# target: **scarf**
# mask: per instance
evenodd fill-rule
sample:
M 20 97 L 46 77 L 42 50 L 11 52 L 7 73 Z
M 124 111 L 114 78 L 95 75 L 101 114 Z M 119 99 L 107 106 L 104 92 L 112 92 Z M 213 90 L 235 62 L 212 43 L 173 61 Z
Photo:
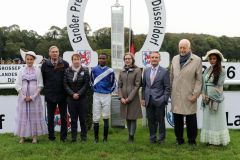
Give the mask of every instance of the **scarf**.
M 134 65 L 130 66 L 125 65 L 124 67 L 124 71 L 128 72 L 126 73 L 133 71 L 135 67 Z
M 189 53 L 188 53 L 185 55 L 184 56 L 180 55 L 180 63 L 181 69 L 182 67 L 187 61 L 191 55 L 190 51 Z
M 73 80 L 74 83 L 77 79 L 77 76 L 81 68 L 81 66 L 80 66 L 77 68 L 76 68 L 73 66 L 71 66 L 72 69 L 74 73 Z

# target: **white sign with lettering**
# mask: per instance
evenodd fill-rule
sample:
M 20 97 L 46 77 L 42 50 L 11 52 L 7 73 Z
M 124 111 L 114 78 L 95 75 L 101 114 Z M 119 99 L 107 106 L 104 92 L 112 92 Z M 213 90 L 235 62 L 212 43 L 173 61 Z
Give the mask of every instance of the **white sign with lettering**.
M 163 0 L 145 0 L 148 9 L 149 17 L 149 30 L 145 41 L 144 44 L 140 50 L 140 51 L 135 54 L 136 65 L 139 67 L 143 68 L 147 67 L 150 63 L 150 57 L 149 53 L 152 51 L 159 51 L 163 41 L 165 33 L 166 23 L 166 13 L 165 9 L 164 2 Z M 162 62 L 167 62 L 163 64 L 160 65 L 164 67 L 169 67 L 169 54 L 166 52 L 161 53 L 161 58 Z M 165 59 L 165 57 L 168 57 L 168 59 Z
M 240 63 L 232 62 L 224 62 L 226 63 L 222 63 L 222 65 L 225 69 L 226 73 L 226 80 L 240 80 Z M 203 71 L 209 67 L 210 65 L 210 63 L 208 62 L 204 62 L 202 63 Z
M 86 5 L 88 0 L 69 0 L 67 11 L 67 29 L 70 42 L 74 52 L 67 52 L 66 55 L 67 57 L 71 57 L 72 54 L 77 52 L 81 55 L 82 63 L 83 64 L 88 67 L 93 67 L 97 65 L 98 63 L 98 54 L 94 51 L 93 51 L 88 42 L 84 29 L 84 21 L 83 23 L 84 18 L 84 14 Z M 67 61 L 70 62 L 71 64 L 71 61 Z

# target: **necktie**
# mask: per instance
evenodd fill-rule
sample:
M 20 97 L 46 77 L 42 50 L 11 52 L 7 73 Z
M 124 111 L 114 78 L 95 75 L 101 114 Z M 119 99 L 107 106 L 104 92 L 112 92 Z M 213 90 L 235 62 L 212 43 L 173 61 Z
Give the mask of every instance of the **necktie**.
M 150 77 L 151 85 L 153 84 L 156 74 L 156 68 L 152 68 Z

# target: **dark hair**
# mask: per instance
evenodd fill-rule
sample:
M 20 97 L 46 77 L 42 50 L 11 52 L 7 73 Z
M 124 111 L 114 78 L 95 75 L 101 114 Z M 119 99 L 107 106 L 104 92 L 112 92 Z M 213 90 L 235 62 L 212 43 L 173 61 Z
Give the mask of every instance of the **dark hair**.
M 133 67 L 135 65 L 135 61 L 134 56 L 130 53 L 125 53 L 123 57 L 123 61 L 124 61 L 126 56 L 129 55 L 131 56 L 132 62 Z
M 99 57 L 100 55 L 104 55 L 107 59 L 108 57 L 106 53 L 99 53 Z
M 154 53 L 155 53 L 159 55 L 159 59 L 161 59 L 161 54 L 157 51 L 152 51 L 151 50 L 150 55 Z
M 211 73 L 209 78 L 210 78 L 212 74 L 213 76 L 213 82 L 216 86 L 218 83 L 218 81 L 222 70 L 221 59 L 219 55 L 217 54 L 211 54 L 210 56 L 209 54 L 209 58 L 211 55 L 215 55 L 217 57 L 217 61 L 215 65 L 214 64 L 213 69 Z

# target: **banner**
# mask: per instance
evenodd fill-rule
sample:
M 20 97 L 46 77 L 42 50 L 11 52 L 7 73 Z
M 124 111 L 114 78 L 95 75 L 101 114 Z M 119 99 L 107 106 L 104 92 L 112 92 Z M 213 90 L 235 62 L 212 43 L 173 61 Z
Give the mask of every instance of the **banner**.
M 67 11 L 67 28 L 69 40 L 74 51 L 75 52 L 67 52 L 67 57 L 71 56 L 72 54 L 77 52 L 78 53 L 84 56 L 85 61 L 81 63 L 88 67 L 95 67 L 98 63 L 98 54 L 94 51 L 93 51 L 88 42 L 84 29 L 84 24 L 83 19 L 84 21 L 84 14 L 87 2 L 87 0 L 69 0 Z M 71 64 L 71 61 L 67 61 L 70 62 Z
M 17 107 L 17 96 L 0 96 L 0 101 L 2 105 L 0 107 L 0 133 L 11 133 L 14 131 L 15 127 L 16 105 Z M 238 100 L 239 98 L 240 91 L 233 92 L 226 91 L 228 92 L 224 92 L 225 100 L 224 102 L 225 106 L 226 116 L 228 128 L 233 129 L 240 129 L 240 108 Z M 166 114 L 165 118 L 166 118 L 165 124 L 166 123 L 166 128 L 172 128 L 173 126 L 173 119 L 171 111 L 170 113 L 171 106 L 170 102 L 167 107 Z M 199 97 L 198 102 L 198 109 L 197 114 L 198 128 L 202 128 L 202 117 L 203 117 L 201 108 L 200 107 L 200 101 L 201 99 Z M 60 125 L 59 119 L 59 115 L 56 112 L 55 118 L 56 128 L 59 132 L 59 123 Z M 44 102 L 44 97 L 42 97 L 42 102 Z M 45 114 L 47 113 L 43 113 L 46 118 Z

